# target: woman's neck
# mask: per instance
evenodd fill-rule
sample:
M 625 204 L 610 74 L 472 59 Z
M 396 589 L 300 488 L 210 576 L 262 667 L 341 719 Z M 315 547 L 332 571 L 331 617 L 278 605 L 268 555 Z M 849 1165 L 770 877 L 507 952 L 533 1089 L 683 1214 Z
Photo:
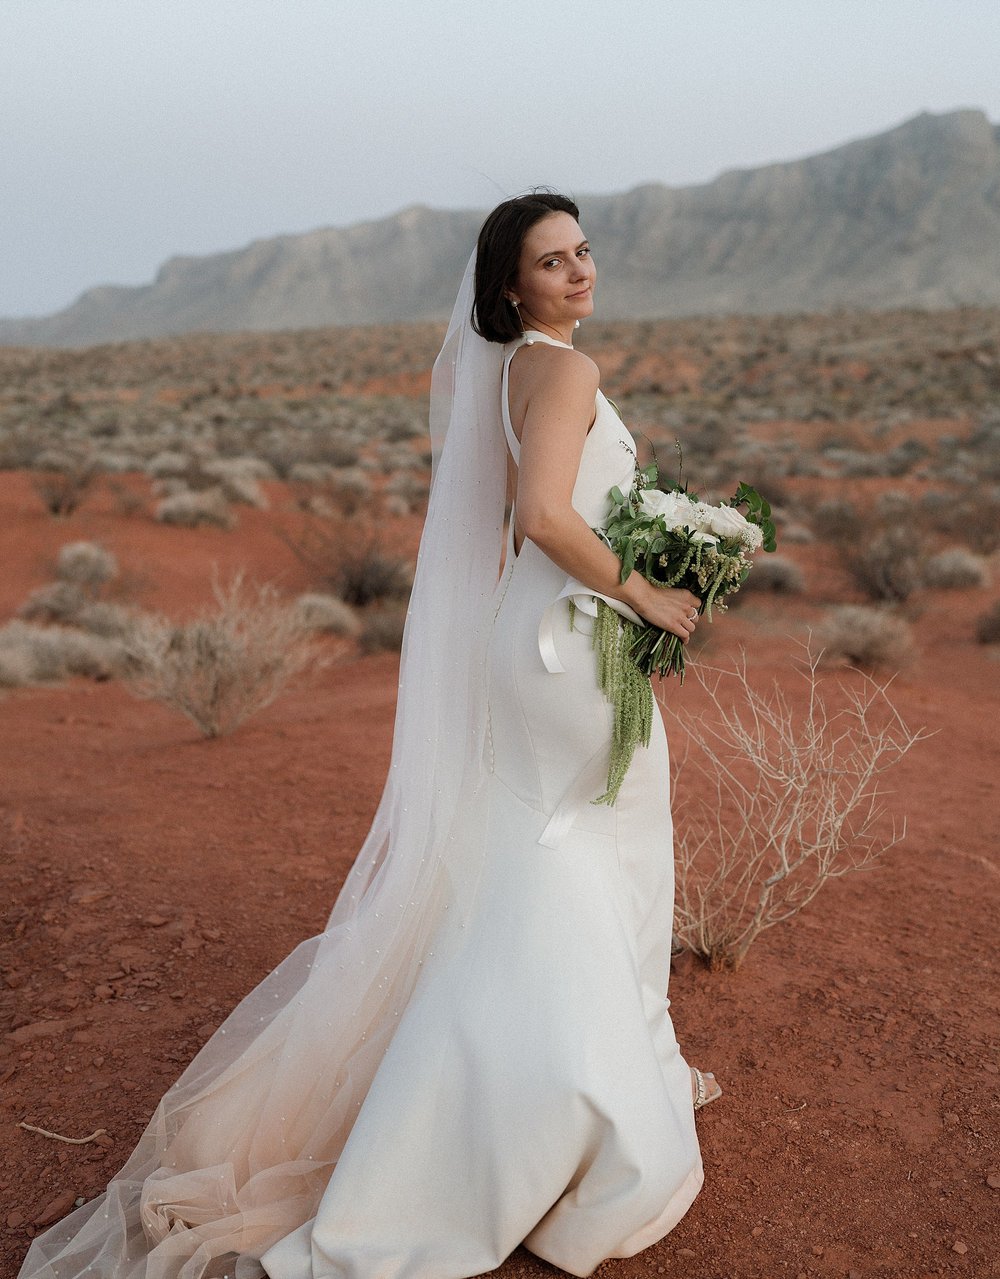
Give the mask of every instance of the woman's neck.
M 575 321 L 568 321 L 566 325 L 562 326 L 540 322 L 531 317 L 522 314 L 522 323 L 524 331 L 535 331 L 570 346 L 573 346 L 573 337 L 575 325 Z

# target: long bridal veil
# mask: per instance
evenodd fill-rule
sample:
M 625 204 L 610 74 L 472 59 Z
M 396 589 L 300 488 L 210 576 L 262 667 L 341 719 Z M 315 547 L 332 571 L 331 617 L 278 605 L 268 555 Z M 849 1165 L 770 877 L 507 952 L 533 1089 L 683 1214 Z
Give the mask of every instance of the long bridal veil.
M 444 951 L 460 939 L 481 871 L 485 814 L 483 754 L 486 717 L 483 666 L 501 554 L 505 491 L 505 454 L 498 404 L 503 347 L 480 338 L 471 327 L 475 254 L 465 273 L 442 349 L 434 366 L 431 396 L 432 482 L 404 634 L 390 769 L 374 820 L 322 933 L 303 942 L 242 1001 L 163 1096 L 132 1154 L 103 1194 L 76 1210 L 32 1242 L 18 1279 L 74 1279 L 85 1274 L 112 1279 L 190 1279 L 226 1275 L 256 1279 L 264 1273 L 256 1258 L 313 1215 L 428 954 Z

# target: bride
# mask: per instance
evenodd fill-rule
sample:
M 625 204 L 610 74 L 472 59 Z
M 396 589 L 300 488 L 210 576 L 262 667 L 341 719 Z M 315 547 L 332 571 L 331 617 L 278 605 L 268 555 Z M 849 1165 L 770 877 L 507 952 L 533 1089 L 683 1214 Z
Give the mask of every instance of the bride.
M 657 714 L 648 747 L 638 747 L 614 805 L 592 802 L 605 788 L 614 712 L 600 688 L 590 630 L 598 596 L 627 617 L 643 617 L 687 640 L 698 600 L 686 591 L 655 588 L 634 572 L 622 585 L 618 558 L 591 530 L 607 516 L 611 486 L 630 487 L 636 466 L 634 441 L 598 387 L 598 368 L 571 344 L 578 322 L 592 312 L 596 270 L 575 203 L 541 192 L 505 201 L 488 216 L 462 283 L 431 386 L 432 484 L 404 635 L 390 769 L 373 823 L 323 932 L 305 941 L 241 1002 L 165 1094 L 130 1158 L 105 1192 L 32 1241 L 19 1279 L 208 1279 L 465 1279 L 496 1268 L 519 1244 L 571 1274 L 588 1276 L 604 1258 L 631 1256 L 666 1235 L 690 1207 L 704 1181 L 694 1111 L 722 1093 L 710 1074 L 688 1068 L 673 1032 L 667 993 L 674 904 L 667 738 Z M 513 498 L 504 551 L 504 512 L 508 491 Z

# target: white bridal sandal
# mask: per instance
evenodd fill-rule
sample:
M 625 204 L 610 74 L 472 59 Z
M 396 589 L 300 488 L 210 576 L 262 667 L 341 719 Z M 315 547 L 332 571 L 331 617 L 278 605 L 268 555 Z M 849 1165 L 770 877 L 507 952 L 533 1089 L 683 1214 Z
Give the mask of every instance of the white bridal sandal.
M 722 1095 L 722 1090 L 715 1079 L 713 1072 L 703 1072 L 696 1067 L 692 1067 L 696 1082 L 696 1096 L 693 1103 L 695 1110 L 702 1108 Z M 709 1079 L 714 1087 L 714 1091 L 709 1092 L 705 1081 Z

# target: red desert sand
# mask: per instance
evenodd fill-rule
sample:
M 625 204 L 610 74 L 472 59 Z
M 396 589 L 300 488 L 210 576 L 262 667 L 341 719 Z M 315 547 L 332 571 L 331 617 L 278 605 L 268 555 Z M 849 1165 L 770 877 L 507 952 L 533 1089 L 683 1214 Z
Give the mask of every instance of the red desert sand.
M 103 1189 L 130 1152 L 159 1097 L 237 1001 L 301 940 L 320 930 L 375 810 L 389 758 L 398 662 L 394 653 L 360 657 L 343 641 L 336 658 L 227 738 L 206 742 L 185 719 L 111 681 L 22 689 L 0 699 L 0 889 L 3 893 L 0 1216 L 3 1277 L 15 1275 L 32 1234 Z M 889 807 L 909 820 L 906 840 L 869 869 L 832 881 L 803 913 L 760 936 L 739 971 L 711 973 L 688 957 L 671 975 L 672 1014 L 688 1059 L 716 1072 L 726 1096 L 698 1116 L 707 1181 L 679 1227 L 641 1256 L 603 1264 L 606 1279 L 662 1274 L 702 1279 L 772 1279 L 776 1276 L 1000 1275 L 1000 1161 L 998 1115 L 996 648 L 973 642 L 974 619 L 988 603 L 983 592 L 950 591 L 916 618 L 920 656 L 892 684 L 892 698 L 909 726 L 933 731 L 887 777 Z M 45 515 L 26 474 L 0 474 L 0 621 L 11 617 L 31 589 L 48 580 L 59 545 L 84 538 L 107 546 L 139 589 L 140 606 L 181 617 L 209 602 L 212 562 L 225 577 L 240 567 L 292 596 L 312 585 L 265 512 L 241 509 L 236 531 L 178 530 L 117 513 L 103 496 L 63 521 Z M 769 602 L 756 595 L 708 632 L 705 660 L 725 664 L 745 645 L 758 686 L 777 678 L 791 698 L 801 695 L 791 658 L 827 600 L 851 598 L 825 547 L 793 548 L 823 592 Z M 551 1276 L 553 1269 L 520 1250 L 497 1273 L 507 1276 Z M 667 701 L 699 698 L 697 681 L 659 687 Z M 415 550 L 420 519 L 399 521 Z M 88 1141 L 69 1145 L 21 1124 Z

